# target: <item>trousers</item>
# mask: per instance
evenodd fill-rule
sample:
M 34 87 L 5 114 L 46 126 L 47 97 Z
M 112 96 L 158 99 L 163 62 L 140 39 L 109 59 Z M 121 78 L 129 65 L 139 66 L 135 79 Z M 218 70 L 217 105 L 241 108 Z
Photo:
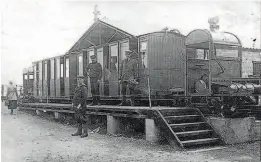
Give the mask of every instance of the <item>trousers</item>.
M 135 98 L 135 92 L 134 91 L 135 85 L 128 83 L 130 82 L 124 81 L 122 83 L 122 87 L 121 91 L 122 95 L 122 99 L 125 103 L 126 99 L 127 91 L 127 88 L 129 88 L 131 99 L 133 102 Z
M 83 128 L 84 133 L 88 133 L 88 118 L 86 114 L 86 112 L 81 109 L 74 108 L 75 112 L 75 119 L 78 125 L 78 133 L 81 133 L 82 131 Z
M 93 102 L 100 102 L 100 96 L 99 87 L 98 78 L 90 78 L 91 90 L 91 91 L 93 98 Z

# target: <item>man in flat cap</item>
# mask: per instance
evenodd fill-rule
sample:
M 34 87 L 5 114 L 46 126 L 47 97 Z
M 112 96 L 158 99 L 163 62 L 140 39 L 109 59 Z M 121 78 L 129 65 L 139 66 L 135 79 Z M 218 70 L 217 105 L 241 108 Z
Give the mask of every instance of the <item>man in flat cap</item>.
M 129 88 L 131 99 L 131 106 L 134 106 L 135 104 L 135 96 L 134 89 L 136 84 L 138 84 L 137 80 L 138 74 L 138 64 L 137 60 L 131 57 L 133 53 L 132 51 L 128 50 L 126 52 L 125 50 L 126 59 L 123 60 L 121 64 L 120 71 L 120 77 L 119 77 L 122 87 L 121 91 L 122 95 L 122 102 L 118 105 L 126 105 L 126 98 L 127 88 Z
M 93 98 L 93 102 L 89 105 L 100 105 L 100 101 L 99 84 L 102 77 L 102 68 L 101 64 L 97 62 L 97 58 L 96 55 L 92 55 L 91 57 L 92 63 L 88 64 L 85 70 L 89 74 L 91 87 L 91 91 Z
M 88 135 L 88 127 L 87 123 L 88 119 L 86 113 L 87 92 L 87 89 L 85 84 L 84 83 L 84 77 L 83 75 L 79 75 L 78 77 L 77 75 L 77 87 L 75 88 L 74 97 L 72 103 L 72 108 L 74 109 L 75 113 L 75 118 L 77 122 L 78 126 L 77 132 L 71 135 L 74 136 L 81 136 L 81 138 L 87 137 Z M 82 134 L 82 130 L 83 128 L 83 132 Z

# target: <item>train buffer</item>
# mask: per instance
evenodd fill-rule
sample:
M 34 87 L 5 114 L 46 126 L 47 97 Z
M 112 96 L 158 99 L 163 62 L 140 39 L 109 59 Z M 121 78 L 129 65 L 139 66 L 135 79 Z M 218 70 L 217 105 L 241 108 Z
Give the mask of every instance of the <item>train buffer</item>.
M 87 114 L 96 115 L 107 115 L 107 131 L 109 131 L 108 128 L 110 124 L 111 126 L 116 123 L 113 118 L 116 117 L 141 118 L 145 119 L 145 131 L 147 131 L 146 121 L 151 124 L 151 120 L 152 121 L 160 135 L 163 135 L 168 141 L 170 145 L 176 148 L 179 147 L 183 149 L 195 148 L 209 146 L 215 146 L 224 144 L 220 136 L 216 133 L 212 127 L 205 119 L 203 115 L 197 108 L 181 107 L 151 107 L 153 108 L 145 107 L 116 106 L 103 105 L 99 106 L 87 106 Z M 71 104 L 33 103 L 25 103 L 20 105 L 20 109 L 27 109 L 41 111 L 52 111 L 56 113 L 74 113 L 70 108 Z M 108 122 L 108 120 L 113 121 L 112 123 Z M 149 132 L 145 132 L 146 134 Z

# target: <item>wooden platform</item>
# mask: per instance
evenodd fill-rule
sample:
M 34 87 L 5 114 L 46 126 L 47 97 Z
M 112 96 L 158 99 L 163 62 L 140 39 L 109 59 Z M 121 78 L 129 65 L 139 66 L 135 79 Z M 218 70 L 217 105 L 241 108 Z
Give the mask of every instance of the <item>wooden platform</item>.
M 210 145 L 218 145 L 222 144 L 220 137 L 216 134 L 212 127 L 207 123 L 203 115 L 197 108 L 185 107 L 146 107 L 138 106 L 134 107 L 130 106 L 102 105 L 100 106 L 86 106 L 86 114 L 93 115 L 103 115 L 107 116 L 107 132 L 112 133 L 112 134 L 116 132 L 120 129 L 120 120 L 116 117 L 138 118 L 145 119 L 145 130 L 146 138 L 150 139 L 154 141 L 158 138 L 158 134 L 162 134 L 169 142 L 174 148 L 178 146 L 182 148 L 196 147 Z M 54 112 L 55 116 L 59 117 L 61 113 L 74 113 L 71 104 L 38 103 L 20 103 L 19 105 L 20 109 L 35 110 L 37 114 L 41 114 L 41 112 Z

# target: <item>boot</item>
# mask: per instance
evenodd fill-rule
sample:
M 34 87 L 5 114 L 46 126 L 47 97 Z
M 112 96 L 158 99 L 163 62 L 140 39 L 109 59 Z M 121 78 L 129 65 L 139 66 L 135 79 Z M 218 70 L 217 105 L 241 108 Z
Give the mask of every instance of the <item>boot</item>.
M 88 126 L 86 122 L 84 125 L 83 123 L 83 135 L 82 133 L 81 138 L 88 137 Z
M 72 134 L 72 136 L 77 136 L 82 135 L 82 124 L 78 124 L 78 127 L 77 132 Z
M 93 96 L 93 101 L 90 105 L 89 103 L 89 106 L 93 106 L 97 105 L 97 103 L 96 96 Z
M 11 113 L 9 114 L 13 115 L 13 109 L 11 109 Z
M 101 105 L 100 100 L 100 96 L 97 96 L 96 101 L 97 101 L 97 105 L 100 106 Z
M 127 102 L 126 101 L 126 96 L 122 96 L 122 100 L 120 104 L 117 105 L 119 106 L 126 106 Z
M 132 95 L 131 97 L 131 103 L 130 101 L 131 105 L 131 106 L 135 106 L 135 99 Z

